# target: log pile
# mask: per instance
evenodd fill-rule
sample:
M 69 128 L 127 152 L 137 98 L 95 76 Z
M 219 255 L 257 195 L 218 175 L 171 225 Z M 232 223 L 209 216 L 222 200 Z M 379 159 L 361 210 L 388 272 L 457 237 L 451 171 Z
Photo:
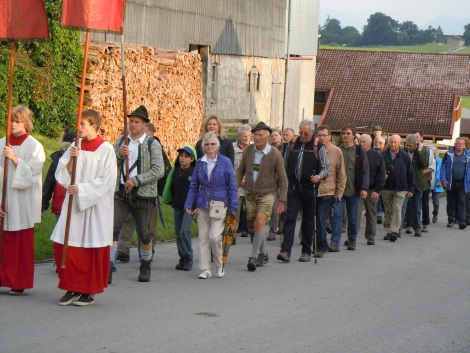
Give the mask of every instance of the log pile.
M 146 105 L 151 121 L 156 127 L 156 134 L 161 140 L 171 161 L 177 157 L 177 149 L 188 144 L 194 146 L 199 138 L 200 129 L 203 117 L 204 103 L 202 93 L 202 68 L 199 55 L 180 51 L 165 51 L 156 48 L 125 44 L 125 59 L 127 94 L 127 109 L 129 113 L 141 105 Z M 123 127 L 123 102 L 121 52 L 120 44 L 107 42 L 90 42 L 84 104 L 84 109 L 92 108 L 98 111 L 102 116 L 101 136 L 113 144 L 120 135 Z

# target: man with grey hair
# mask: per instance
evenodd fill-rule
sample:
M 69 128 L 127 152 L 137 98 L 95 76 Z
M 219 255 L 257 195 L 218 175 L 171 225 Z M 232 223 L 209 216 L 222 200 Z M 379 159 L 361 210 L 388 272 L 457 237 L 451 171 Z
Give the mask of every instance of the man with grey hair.
M 253 142 L 250 141 L 252 137 L 251 126 L 248 124 L 244 124 L 238 127 L 238 140 L 235 142 L 233 142 L 233 146 L 235 154 L 234 163 L 235 172 L 239 165 L 242 158 L 244 149 Z M 246 227 L 247 223 L 246 216 L 246 212 L 242 211 L 242 205 L 245 200 L 245 189 L 244 191 L 245 178 L 243 178 L 238 189 L 238 210 L 235 215 L 237 223 L 232 227 L 233 231 L 238 233 L 239 229 L 241 237 L 248 237 L 248 229 L 240 229 L 242 225 Z
M 379 150 L 377 151 L 382 152 L 385 148 L 385 141 L 386 141 L 384 136 L 376 136 L 374 139 L 374 149 Z
M 380 194 L 379 199 L 377 205 L 377 224 L 381 224 L 383 223 L 384 211 L 383 200 L 381 195 Z M 385 143 L 386 141 L 384 136 L 380 135 L 375 137 L 373 143 L 374 141 L 374 149 L 381 153 L 385 148 Z
M 384 187 L 382 191 L 382 197 L 384 202 L 385 210 L 384 224 L 388 233 L 383 240 L 397 241 L 399 231 L 402 220 L 401 214 L 402 206 L 406 197 L 412 197 L 414 190 L 414 172 L 411 163 L 410 157 L 406 151 L 400 149 L 401 139 L 400 135 L 392 135 L 389 139 L 389 147 L 382 152 L 382 156 L 384 157 L 386 173 L 386 178 Z
M 283 140 L 287 143 L 288 143 L 295 137 L 295 133 L 294 129 L 290 128 L 285 128 L 282 134 Z
M 411 209 L 412 229 L 414 230 L 415 236 L 420 237 L 422 229 L 422 193 L 430 188 L 423 172 L 428 167 L 429 157 L 426 149 L 424 149 L 420 144 L 417 136 L 413 134 L 410 134 L 406 136 L 405 147 L 412 161 L 415 179 L 415 189 L 411 198 L 404 201 L 403 209 L 406 209 L 407 202 L 411 202 Z
M 289 151 L 287 157 L 287 169 L 286 167 L 288 181 L 286 223 L 284 229 L 284 235 L 280 253 L 278 254 L 277 259 L 286 262 L 290 262 L 291 250 L 293 245 L 295 228 L 298 213 L 301 208 L 303 214 L 301 227 L 302 233 L 302 253 L 299 259 L 300 262 L 307 262 L 311 260 L 312 246 L 312 242 L 314 230 L 314 218 L 316 203 L 316 189 L 320 181 L 325 180 L 329 175 L 329 164 L 325 147 L 314 136 L 314 121 L 304 120 L 299 124 L 299 133 L 300 137 L 292 141 L 289 145 Z
M 369 164 L 369 184 L 368 195 L 364 200 L 360 199 L 358 210 L 358 230 L 360 227 L 360 223 L 363 205 L 365 206 L 366 214 L 366 221 L 365 236 L 367 240 L 367 245 L 375 245 L 375 238 L 377 219 L 377 206 L 380 194 L 385 183 L 385 163 L 381 153 L 372 148 L 372 140 L 371 136 L 367 134 L 360 135 L 359 141 L 363 148 L 366 152 Z

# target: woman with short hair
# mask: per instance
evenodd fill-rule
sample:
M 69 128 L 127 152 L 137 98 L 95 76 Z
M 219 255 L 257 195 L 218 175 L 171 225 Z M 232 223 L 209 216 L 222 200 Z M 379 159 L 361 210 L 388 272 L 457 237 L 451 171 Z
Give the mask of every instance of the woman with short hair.
M 215 132 L 211 131 L 203 135 L 202 143 L 204 150 L 203 157 L 197 161 L 193 174 L 189 190 L 184 207 L 187 213 L 193 214 L 197 208 L 198 219 L 199 241 L 200 254 L 199 259 L 199 265 L 201 272 L 198 278 L 205 279 L 211 277 L 211 248 L 214 256 L 214 262 L 217 267 L 217 277 L 224 277 L 224 272 L 222 266 L 222 233 L 224 229 L 225 222 L 224 221 L 225 217 L 219 218 L 211 217 L 210 211 L 210 207 L 214 207 L 213 203 L 218 201 L 223 203 L 226 209 L 220 211 L 225 212 L 237 212 L 237 193 L 234 175 L 233 166 L 228 158 L 221 155 L 218 151 L 220 144 L 219 138 Z

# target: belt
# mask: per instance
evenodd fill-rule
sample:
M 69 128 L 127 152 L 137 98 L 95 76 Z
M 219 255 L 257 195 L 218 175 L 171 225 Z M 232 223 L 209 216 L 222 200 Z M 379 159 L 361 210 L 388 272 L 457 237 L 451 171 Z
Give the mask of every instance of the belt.
M 299 183 L 295 183 L 291 185 L 293 190 L 308 189 L 313 189 L 313 184 L 311 183 L 305 183 L 303 184 Z

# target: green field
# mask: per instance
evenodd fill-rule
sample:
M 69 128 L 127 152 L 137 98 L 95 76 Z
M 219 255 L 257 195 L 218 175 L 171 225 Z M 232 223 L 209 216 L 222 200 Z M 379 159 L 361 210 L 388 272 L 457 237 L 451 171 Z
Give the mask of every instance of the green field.
M 35 256 L 37 261 L 47 260 L 53 258 L 53 250 L 52 243 L 49 239 L 55 225 L 55 215 L 51 213 L 50 210 L 46 211 L 41 223 L 35 226 Z M 160 219 L 158 219 L 157 230 L 157 238 L 159 242 L 175 240 L 173 216 L 173 209 L 167 205 L 163 205 L 162 208 L 163 217 L 165 222 L 166 228 L 163 228 Z M 52 160 L 49 156 L 59 148 L 59 140 L 48 138 L 38 134 L 34 133 L 32 135 L 43 145 L 46 156 L 46 161 L 43 168 L 43 180 L 44 180 Z M 197 224 L 193 222 L 192 233 L 197 235 Z M 3 135 L 4 128 L 0 134 L 0 136 Z
M 353 50 L 381 51 L 405 52 L 428 53 L 442 53 L 447 52 L 447 50 L 455 48 L 456 47 L 452 45 L 432 44 L 425 44 L 427 45 L 413 46 L 379 46 L 357 47 L 347 47 L 337 46 L 321 45 L 320 48 L 323 49 L 330 49 Z M 467 47 L 463 50 L 452 52 L 452 54 L 470 54 L 470 48 Z
M 462 98 L 462 107 L 466 108 L 470 108 L 470 97 L 466 97 Z

